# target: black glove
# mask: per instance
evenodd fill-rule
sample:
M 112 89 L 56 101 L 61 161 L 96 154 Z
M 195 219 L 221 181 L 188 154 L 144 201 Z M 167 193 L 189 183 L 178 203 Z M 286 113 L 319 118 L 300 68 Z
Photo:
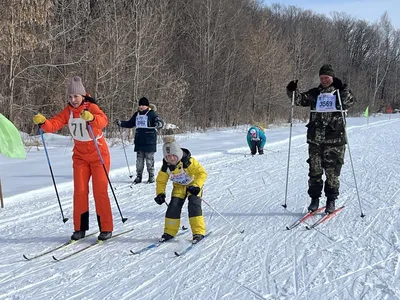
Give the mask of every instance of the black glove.
M 162 193 L 161 193 L 157 195 L 154 199 L 157 204 L 162 205 L 165 201 L 166 195 Z
M 188 185 L 187 190 L 190 194 L 195 195 L 197 196 L 200 192 L 201 189 L 199 187 L 193 186 L 189 186 Z
M 298 80 L 292 80 L 294 81 L 290 81 L 286 88 L 287 90 L 292 92 L 297 90 L 297 84 Z
M 340 90 L 341 92 L 345 87 L 345 86 L 340 79 L 335 77 L 333 80 L 333 84 L 332 84 L 335 88 L 336 89 Z
M 116 119 L 115 122 L 117 126 L 121 126 L 121 122 L 122 123 L 119 119 Z
M 161 120 L 156 120 L 155 124 L 155 128 L 157 129 L 161 129 L 163 126 L 163 124 Z

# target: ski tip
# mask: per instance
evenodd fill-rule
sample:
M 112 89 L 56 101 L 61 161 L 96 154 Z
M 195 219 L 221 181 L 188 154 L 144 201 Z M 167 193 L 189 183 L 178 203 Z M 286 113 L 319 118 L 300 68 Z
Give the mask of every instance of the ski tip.
M 24 254 L 23 253 L 23 258 L 27 260 L 29 260 L 29 258 Z
M 286 230 L 290 230 L 292 229 L 288 226 L 286 226 Z
M 304 227 L 308 230 L 311 230 L 312 228 L 308 226 Z
M 130 250 L 130 253 L 133 255 L 139 254 L 138 253 L 132 250 Z
M 54 261 L 59 261 L 59 259 L 58 259 L 53 255 L 52 257 Z
M 245 230 L 241 230 L 240 233 L 243 234 Z
M 178 257 L 181 255 L 179 253 L 175 251 L 174 254 Z

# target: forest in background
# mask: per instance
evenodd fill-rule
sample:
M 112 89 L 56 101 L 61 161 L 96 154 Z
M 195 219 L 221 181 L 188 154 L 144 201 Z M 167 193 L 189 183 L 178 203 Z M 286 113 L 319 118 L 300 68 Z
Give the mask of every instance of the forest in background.
M 31 119 L 34 112 L 38 111 L 50 118 L 67 104 L 66 88 L 69 77 L 76 75 L 81 76 L 87 91 L 96 99 L 111 121 L 129 119 L 137 108 L 138 99 L 144 95 L 156 106 L 159 114 L 166 122 L 176 124 L 182 129 L 188 130 L 256 123 L 266 126 L 275 122 L 288 122 L 291 103 L 284 88 L 291 79 L 299 79 L 299 89 L 303 91 L 318 85 L 318 70 L 325 63 L 331 63 L 337 76 L 350 86 L 358 102 L 349 114 L 360 114 L 369 105 L 369 112 L 385 112 L 387 107 L 400 108 L 398 81 L 400 72 L 400 31 L 393 28 L 387 14 L 382 15 L 380 22 L 374 24 L 354 18 L 347 14 L 332 12 L 330 17 L 292 6 L 273 5 L 264 7 L 259 1 L 246 0 L 0 0 L 1 21 L 0 52 L 0 112 L 10 119 L 24 133 L 38 133 Z M 295 117 L 307 119 L 308 109 L 296 108 Z

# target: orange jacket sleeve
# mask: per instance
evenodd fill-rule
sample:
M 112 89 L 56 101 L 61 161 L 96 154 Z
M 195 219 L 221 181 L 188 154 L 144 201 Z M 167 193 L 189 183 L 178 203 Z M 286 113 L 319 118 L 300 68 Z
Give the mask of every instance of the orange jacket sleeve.
M 69 123 L 68 122 L 70 116 L 70 112 L 68 107 L 67 105 L 61 112 L 50 119 L 45 120 L 47 121 L 40 127 L 46 132 L 48 132 L 53 133 L 59 130 Z
M 91 103 L 90 104 L 88 107 L 88 111 L 93 114 L 94 118 L 94 120 L 89 123 L 92 126 L 101 130 L 106 127 L 108 123 L 108 119 L 104 112 L 95 104 Z

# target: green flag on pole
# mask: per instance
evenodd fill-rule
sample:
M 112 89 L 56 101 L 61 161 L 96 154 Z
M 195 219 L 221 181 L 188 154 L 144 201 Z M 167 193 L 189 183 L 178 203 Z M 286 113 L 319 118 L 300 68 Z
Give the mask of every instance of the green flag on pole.
M 364 116 L 368 118 L 369 114 L 369 107 L 368 105 L 364 113 Z
M 26 155 L 23 143 L 19 132 L 12 122 L 5 117 L 0 113 L 0 153 L 11 158 L 22 158 L 26 159 Z

